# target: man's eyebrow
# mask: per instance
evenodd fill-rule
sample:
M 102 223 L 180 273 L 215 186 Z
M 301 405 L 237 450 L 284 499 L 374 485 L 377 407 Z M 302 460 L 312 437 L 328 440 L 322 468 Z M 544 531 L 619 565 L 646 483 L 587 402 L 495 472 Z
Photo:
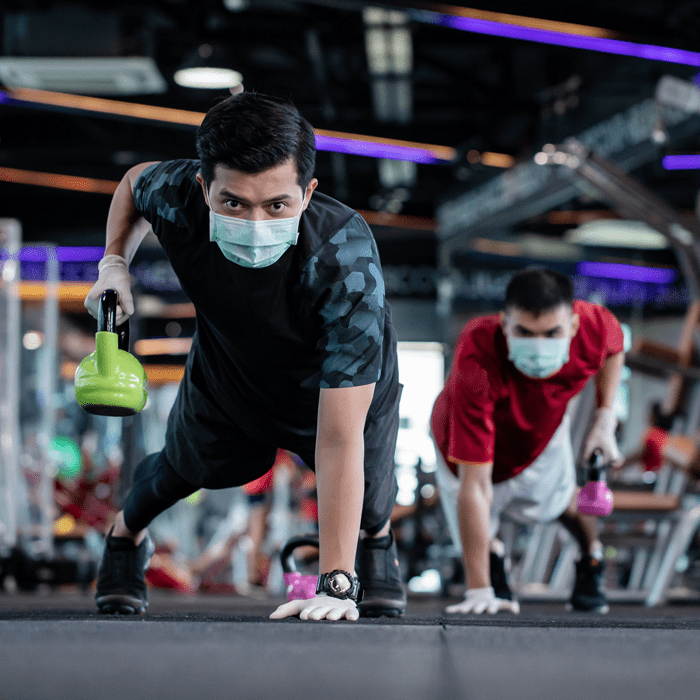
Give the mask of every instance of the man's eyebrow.
M 226 197 L 245 204 L 250 204 L 251 202 L 245 199 L 226 189 L 221 189 L 218 196 Z M 285 200 L 292 199 L 292 195 L 284 193 L 266 200 L 261 204 L 268 204 L 274 202 Z

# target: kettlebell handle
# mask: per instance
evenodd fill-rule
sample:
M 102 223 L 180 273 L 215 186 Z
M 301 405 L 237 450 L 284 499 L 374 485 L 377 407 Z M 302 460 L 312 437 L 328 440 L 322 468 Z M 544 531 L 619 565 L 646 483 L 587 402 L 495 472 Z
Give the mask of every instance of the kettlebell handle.
M 300 536 L 295 536 L 289 539 L 280 552 L 280 557 L 283 573 L 292 573 L 297 571 L 293 555 L 294 550 L 301 546 L 310 546 L 319 547 L 318 535 L 302 535 Z
M 587 481 L 600 481 L 605 479 L 605 466 L 603 463 L 603 452 L 600 448 L 596 448 L 589 457 L 588 464 L 588 476 Z
M 117 291 L 108 289 L 103 292 L 101 297 L 98 311 L 97 328 L 98 333 L 104 331 L 118 334 L 118 347 L 122 350 L 128 351 L 129 347 L 129 322 L 128 318 L 117 328 L 116 321 L 118 298 Z

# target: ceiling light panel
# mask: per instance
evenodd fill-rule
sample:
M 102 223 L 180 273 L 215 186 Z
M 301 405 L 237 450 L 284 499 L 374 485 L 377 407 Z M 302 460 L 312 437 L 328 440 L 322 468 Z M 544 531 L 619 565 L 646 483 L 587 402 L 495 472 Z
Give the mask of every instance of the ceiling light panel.
M 92 95 L 105 94 L 145 94 L 162 93 L 167 90 L 167 84 L 153 60 L 147 57 L 103 58 L 34 58 L 0 57 L 0 82 L 9 88 L 25 88 Z

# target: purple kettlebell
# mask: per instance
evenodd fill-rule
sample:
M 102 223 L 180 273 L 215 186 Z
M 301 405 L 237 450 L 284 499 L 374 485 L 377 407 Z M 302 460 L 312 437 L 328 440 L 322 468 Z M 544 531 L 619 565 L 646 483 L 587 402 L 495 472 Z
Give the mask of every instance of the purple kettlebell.
M 613 495 L 606 483 L 605 467 L 602 462 L 604 453 L 599 449 L 595 449 L 589 458 L 587 483 L 580 491 L 577 498 L 577 508 L 580 513 L 597 516 L 609 516 L 613 509 Z
M 286 594 L 289 602 L 300 599 L 310 599 L 315 597 L 318 577 L 313 575 L 304 575 L 297 571 L 293 555 L 294 550 L 301 546 L 312 546 L 318 548 L 319 544 L 318 537 L 312 535 L 308 536 L 298 536 L 290 538 L 280 552 L 280 556 L 283 572 L 283 578 L 286 585 Z

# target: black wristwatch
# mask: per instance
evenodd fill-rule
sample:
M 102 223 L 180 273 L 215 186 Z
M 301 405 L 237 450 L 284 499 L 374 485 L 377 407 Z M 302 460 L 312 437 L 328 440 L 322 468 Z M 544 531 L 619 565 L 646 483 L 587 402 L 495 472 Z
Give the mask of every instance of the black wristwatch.
M 349 599 L 358 604 L 362 599 L 362 594 L 359 579 L 347 572 L 340 570 L 335 570 L 328 573 L 323 573 L 319 575 L 316 591 L 316 594 L 322 593 L 340 599 Z

